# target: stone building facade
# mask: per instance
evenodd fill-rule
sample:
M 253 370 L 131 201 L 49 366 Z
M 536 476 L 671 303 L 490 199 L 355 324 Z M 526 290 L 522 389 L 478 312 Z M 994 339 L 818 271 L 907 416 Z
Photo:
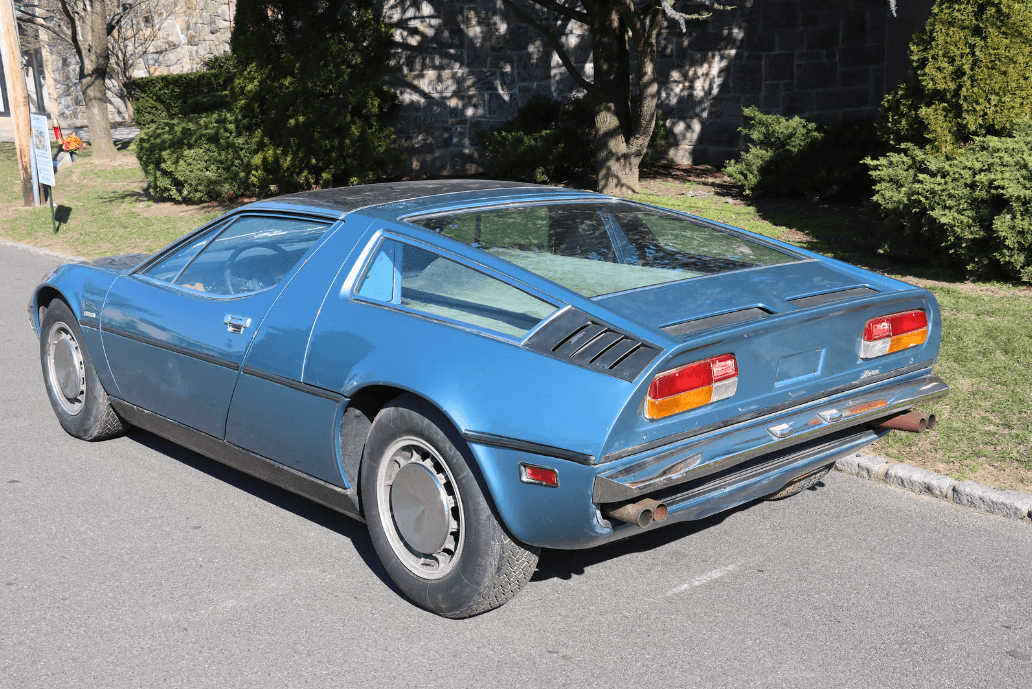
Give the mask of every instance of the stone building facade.
M 110 120 L 116 123 L 132 121 L 131 108 L 120 85 L 123 80 L 161 74 L 195 71 L 209 58 L 229 51 L 231 29 L 235 0 L 146 0 L 132 13 L 121 31 L 113 34 L 111 41 L 111 63 L 108 82 Z M 48 89 L 49 100 L 46 109 L 63 126 L 86 126 L 85 104 L 78 82 L 78 59 L 70 45 L 44 36 L 41 46 L 47 73 L 45 80 L 54 86 Z
M 898 17 L 890 13 L 888 0 L 724 0 L 737 7 L 688 24 L 685 31 L 670 21 L 659 45 L 660 107 L 672 134 L 664 153 L 673 163 L 720 163 L 736 154 L 743 107 L 756 105 L 765 111 L 820 120 L 874 117 L 885 93 L 907 72 L 906 43 L 927 15 L 933 0 L 897 0 Z M 501 0 L 374 0 L 383 19 L 396 27 L 396 42 L 387 82 L 399 94 L 398 146 L 416 174 L 480 174 L 485 167 L 478 136 L 508 121 L 535 94 L 565 99 L 579 90 L 544 37 L 517 17 Z M 235 0 L 148 0 L 121 39 L 116 35 L 110 84 L 112 122 L 131 120 L 131 112 L 118 83 L 124 78 L 198 70 L 206 58 L 228 51 Z M 43 47 L 51 84 L 49 108 L 63 126 L 85 125 L 85 109 L 77 81 L 77 60 L 70 47 L 51 42 Z M 549 21 L 577 67 L 591 79 L 591 39 L 586 26 L 549 13 Z
M 737 9 L 713 12 L 709 20 L 690 22 L 684 32 L 670 21 L 659 46 L 660 107 L 673 134 L 665 155 L 676 163 L 720 163 L 736 154 L 743 107 L 758 106 L 764 111 L 823 120 L 875 117 L 885 92 L 887 26 L 894 19 L 886 0 L 739 0 Z M 384 0 L 381 4 L 383 18 L 397 26 L 398 45 L 389 82 L 400 96 L 399 149 L 411 158 L 414 172 L 429 174 L 477 174 L 484 164 L 476 132 L 491 129 L 512 118 L 532 94 L 545 94 L 561 100 L 578 89 L 542 35 L 518 19 L 500 0 Z M 591 78 L 590 41 L 586 26 L 549 15 L 572 59 Z

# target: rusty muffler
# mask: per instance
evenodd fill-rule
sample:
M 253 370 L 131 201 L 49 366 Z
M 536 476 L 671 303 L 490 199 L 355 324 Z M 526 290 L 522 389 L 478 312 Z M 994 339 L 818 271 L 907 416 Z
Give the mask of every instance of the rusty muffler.
M 655 522 L 662 522 L 668 517 L 668 508 L 664 503 L 651 499 L 643 499 L 637 502 L 624 505 L 617 508 L 604 509 L 603 513 L 606 518 L 613 519 L 645 528 Z
M 937 425 L 937 420 L 935 414 L 927 414 L 910 410 L 900 414 L 875 421 L 869 423 L 869 426 L 919 433 L 932 429 Z

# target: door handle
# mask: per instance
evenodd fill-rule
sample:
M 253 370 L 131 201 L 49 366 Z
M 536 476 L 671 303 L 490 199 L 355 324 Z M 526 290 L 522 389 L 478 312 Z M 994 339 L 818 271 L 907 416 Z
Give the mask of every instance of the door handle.
M 227 330 L 231 333 L 238 334 L 242 333 L 244 329 L 251 325 L 251 319 L 249 318 L 231 315 L 226 315 L 224 322 L 227 326 Z

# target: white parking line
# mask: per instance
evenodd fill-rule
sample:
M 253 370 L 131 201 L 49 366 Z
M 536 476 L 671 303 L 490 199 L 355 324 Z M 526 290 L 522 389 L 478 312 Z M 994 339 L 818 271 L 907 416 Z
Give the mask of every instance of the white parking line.
M 669 596 L 680 593 L 690 589 L 707 583 L 727 575 L 736 570 L 743 563 L 736 563 L 723 568 L 713 570 L 697 577 L 692 580 L 670 590 L 664 595 Z

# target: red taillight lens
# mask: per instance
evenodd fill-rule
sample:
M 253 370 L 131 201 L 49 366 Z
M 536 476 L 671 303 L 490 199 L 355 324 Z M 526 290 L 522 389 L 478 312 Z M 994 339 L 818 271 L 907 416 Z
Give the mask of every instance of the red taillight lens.
M 736 392 L 738 371 L 737 362 L 733 354 L 725 354 L 691 363 L 656 376 L 650 385 L 646 401 L 645 416 L 650 419 L 656 419 L 685 411 L 732 396 Z
M 558 487 L 558 478 L 557 471 L 550 468 L 542 467 L 521 463 L 519 466 L 521 482 L 542 485 L 550 487 Z
M 865 325 L 860 357 L 864 359 L 877 357 L 921 344 L 926 340 L 928 332 L 927 314 L 922 310 L 913 310 L 871 319 Z

